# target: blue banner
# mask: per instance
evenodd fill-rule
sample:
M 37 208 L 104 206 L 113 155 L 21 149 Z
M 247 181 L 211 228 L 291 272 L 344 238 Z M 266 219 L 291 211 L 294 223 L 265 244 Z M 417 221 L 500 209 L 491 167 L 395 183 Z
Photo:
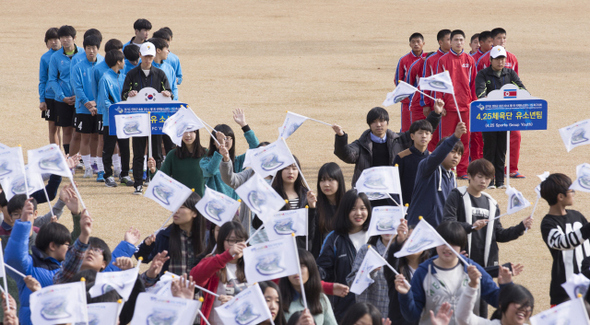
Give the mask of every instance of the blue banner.
M 168 118 L 170 116 L 177 112 L 181 106 L 188 106 L 184 103 L 175 101 L 168 103 L 130 103 L 122 102 L 109 106 L 109 125 L 111 126 L 109 129 L 109 135 L 116 136 L 115 115 L 124 114 L 146 113 L 151 112 L 151 131 L 153 135 L 159 135 L 163 134 L 162 129 L 164 123 Z
M 470 106 L 470 132 L 476 132 L 513 131 L 522 130 L 547 130 L 547 101 L 538 98 L 518 99 L 511 99 L 510 93 L 505 92 L 504 95 L 507 99 L 501 100 L 493 100 L 485 99 L 472 102 Z

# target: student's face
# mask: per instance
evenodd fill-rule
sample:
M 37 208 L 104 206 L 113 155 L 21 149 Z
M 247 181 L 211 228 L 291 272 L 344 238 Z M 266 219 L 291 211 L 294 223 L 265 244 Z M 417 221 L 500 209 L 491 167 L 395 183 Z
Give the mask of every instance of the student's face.
M 506 43 L 506 34 L 498 34 L 493 40 L 493 46 L 497 46 L 499 45 L 505 47 Z
M 162 60 L 166 60 L 168 56 L 169 52 L 169 51 L 168 47 L 166 47 L 162 49 L 157 49 L 157 51 L 160 55 L 160 57 Z
M 124 60 L 120 60 L 122 61 L 117 61 L 117 67 L 120 71 L 121 70 L 125 68 L 125 64 Z
M 493 39 L 490 37 L 483 41 L 485 42 L 480 43 L 480 47 L 482 51 L 484 53 L 490 50 L 493 46 Z
M 445 52 L 447 52 L 449 51 L 451 47 L 450 34 L 448 34 L 444 36 L 443 40 L 440 40 L 439 43 L 440 48 Z
M 95 47 L 94 45 L 92 46 L 85 46 L 85 51 L 88 61 L 93 62 L 95 61 L 98 53 L 98 49 L 96 45 Z
M 492 179 L 491 177 L 488 177 L 480 173 L 478 173 L 474 176 L 468 174 L 469 184 L 469 186 L 478 191 L 484 191 L 489 185 Z
M 451 41 L 451 46 L 453 50 L 454 51 L 458 53 L 462 51 L 464 47 L 464 42 L 465 40 L 463 36 L 461 35 L 454 35 L 453 39 Z
M 245 241 L 244 240 L 244 238 L 239 238 L 241 237 L 236 236 L 234 231 L 232 231 L 229 236 L 225 239 L 224 244 L 224 250 L 228 250 L 234 245 L 239 242 Z
M 60 42 L 63 47 L 69 49 L 73 47 L 74 45 L 74 38 L 70 36 L 61 36 L 59 39 Z
M 378 137 L 382 138 L 386 134 L 388 127 L 388 121 L 383 120 L 381 119 L 377 119 L 370 124 L 370 129 L 372 133 Z
M 564 206 L 569 206 L 573 205 L 576 192 L 574 192 L 576 191 L 571 189 L 567 191 L 566 194 L 558 194 L 558 201 Z
M 61 43 L 59 39 L 60 38 L 52 38 L 54 39 L 49 39 L 46 44 L 47 48 L 55 51 L 61 48 Z
M 438 253 L 438 258 L 442 261 L 446 263 L 452 263 L 456 261 L 458 259 L 453 250 L 458 253 L 460 253 L 460 247 L 455 245 L 449 245 L 452 247 L 452 251 L 447 245 L 441 245 L 436 247 L 437 255 Z
M 382 234 L 381 236 L 381 240 L 384 245 L 387 245 L 394 235 L 392 234 Z
M 137 43 L 143 42 L 149 38 L 149 31 L 151 31 L 146 29 L 142 29 L 140 30 L 135 30 L 135 32 L 136 40 L 133 40 Z
M 515 303 L 510 303 L 502 319 L 506 321 L 506 324 L 515 325 L 521 325 L 525 323 L 525 322 L 530 316 L 532 312 L 532 308 L 529 306 L 524 307 L 519 304 Z
M 339 185 L 337 180 L 329 178 L 323 178 L 320 182 L 320 188 L 323 194 L 329 197 L 335 195 L 338 189 L 338 185 Z
M 146 56 L 140 56 L 142 62 L 141 63 L 142 68 L 143 68 L 147 69 L 151 67 L 154 57 L 150 55 Z
M 458 151 L 454 150 L 450 152 L 444 160 L 442 164 L 443 167 L 448 170 L 453 168 L 457 166 L 461 159 L 461 155 Z
M 15 221 L 21 219 L 22 209 L 18 209 L 20 210 L 13 211 L 12 214 L 10 214 L 8 218 L 5 218 L 5 221 L 7 224 L 14 225 Z M 33 220 L 35 220 L 38 214 L 38 212 L 36 209 L 33 214 Z M 7 215 L 9 214 L 4 214 Z
M 470 42 L 470 47 L 472 51 L 473 52 L 477 51 L 479 48 L 479 41 L 477 38 L 475 39 L 474 40 Z
M 280 304 L 278 292 L 273 288 L 271 287 L 267 287 L 264 293 L 264 296 L 273 320 L 275 320 L 279 310 L 279 304 Z
M 499 58 L 491 59 L 491 63 L 492 69 L 495 71 L 499 71 L 503 69 L 501 68 L 504 68 L 506 61 L 506 57 L 497 57 Z
M 193 144 L 196 138 L 196 133 L 193 131 L 189 131 L 191 132 L 185 132 L 183 135 L 182 141 L 187 145 L 190 146 Z
M 300 278 L 298 274 L 294 274 L 296 275 L 287 276 L 292 286 L 295 287 L 299 288 L 300 286 Z M 309 272 L 307 266 L 303 264 L 301 264 L 301 272 L 303 283 L 304 284 L 308 281 L 309 277 Z
M 349 214 L 349 219 L 351 223 L 353 228 L 357 230 L 363 226 L 367 219 L 368 215 L 368 209 L 361 198 L 357 198 L 355 204 Z
M 176 211 L 176 212 L 173 216 L 173 223 L 177 225 L 185 225 L 192 222 L 194 218 L 196 218 L 197 214 L 192 210 L 183 206 Z
M 295 164 L 293 164 L 289 166 L 282 170 L 281 174 L 283 183 L 286 184 L 294 184 L 298 176 L 298 170 Z
M 415 146 L 419 146 L 422 147 L 428 145 L 432 137 L 432 133 L 428 131 L 424 130 L 419 130 L 414 133 L 410 134 L 411 138 L 413 141 Z
M 365 314 L 354 323 L 354 325 L 373 325 L 373 322 L 371 317 L 369 314 Z
M 98 272 L 106 268 L 106 263 L 103 254 L 103 250 L 97 247 L 89 247 L 85 253 L 82 265 L 80 269 L 83 270 L 94 270 Z
M 65 260 L 66 255 L 69 248 L 69 243 L 61 244 L 63 245 L 58 245 L 52 242 L 50 245 L 55 245 L 54 248 L 54 258 L 60 262 Z
M 424 42 L 421 38 L 420 38 L 417 37 L 410 40 L 410 46 L 413 52 L 418 53 L 422 52 L 423 47 L 425 43 Z

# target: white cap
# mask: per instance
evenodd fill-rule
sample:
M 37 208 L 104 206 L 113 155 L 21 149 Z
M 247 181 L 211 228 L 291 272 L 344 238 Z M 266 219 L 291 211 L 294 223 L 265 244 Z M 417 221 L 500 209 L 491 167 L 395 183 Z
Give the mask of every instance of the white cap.
M 149 42 L 144 42 L 140 47 L 140 52 L 141 56 L 155 56 L 156 52 L 156 48 L 153 43 Z
M 490 56 L 490 57 L 496 59 L 494 58 L 503 57 L 507 57 L 507 54 L 505 49 L 504 48 L 504 47 L 497 45 L 499 46 L 495 46 L 491 49 Z

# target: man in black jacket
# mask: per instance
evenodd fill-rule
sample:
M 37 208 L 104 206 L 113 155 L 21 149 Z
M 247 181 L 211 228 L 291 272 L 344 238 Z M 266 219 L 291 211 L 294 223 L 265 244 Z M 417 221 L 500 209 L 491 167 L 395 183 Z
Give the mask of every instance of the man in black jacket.
M 526 89 L 516 72 L 512 69 L 503 67 L 506 62 L 507 53 L 502 46 L 494 46 L 490 52 L 491 65 L 488 67 L 479 71 L 475 79 L 476 94 L 478 98 L 485 98 L 491 91 L 496 90 L 507 84 L 512 84 L 521 89 Z M 495 187 L 492 182 L 489 188 L 505 188 L 504 181 L 504 170 L 506 150 L 506 131 L 498 132 L 483 132 L 484 147 L 483 154 L 484 158 L 492 163 L 495 169 Z
M 156 53 L 156 48 L 151 42 L 144 42 L 140 48 L 141 64 L 127 73 L 123 86 L 121 98 L 125 101 L 130 97 L 136 96 L 140 90 L 146 87 L 152 87 L 166 97 L 171 97 L 170 87 L 169 82 L 163 70 L 157 68 L 152 65 L 152 62 Z M 139 195 L 143 195 L 143 185 L 144 163 L 144 156 L 148 139 L 147 137 L 132 137 L 133 149 L 133 173 L 135 190 L 133 194 Z M 163 160 L 162 149 L 161 150 L 162 139 L 162 135 L 152 135 L 152 152 L 158 168 Z

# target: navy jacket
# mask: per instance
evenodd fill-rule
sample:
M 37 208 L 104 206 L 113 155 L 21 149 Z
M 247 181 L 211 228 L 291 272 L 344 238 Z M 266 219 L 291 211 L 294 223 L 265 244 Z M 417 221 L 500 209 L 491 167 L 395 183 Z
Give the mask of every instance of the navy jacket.
M 412 147 L 401 152 L 396 156 L 393 162 L 394 167 L 397 163 L 400 177 L 403 203 L 411 204 L 414 185 L 419 164 L 422 160 L 429 156 L 429 152 L 427 149 L 422 153 L 412 145 Z
M 143 263 L 147 264 L 152 261 L 152 260 L 156 255 L 164 250 L 168 250 L 169 248 L 170 234 L 172 225 L 171 225 L 157 233 L 155 242 L 149 246 L 142 242 L 138 247 L 138 251 L 134 254 L 136 258 L 143 257 Z M 165 273 L 169 269 L 170 260 L 167 260 L 164 264 L 160 273 L 160 275 Z

